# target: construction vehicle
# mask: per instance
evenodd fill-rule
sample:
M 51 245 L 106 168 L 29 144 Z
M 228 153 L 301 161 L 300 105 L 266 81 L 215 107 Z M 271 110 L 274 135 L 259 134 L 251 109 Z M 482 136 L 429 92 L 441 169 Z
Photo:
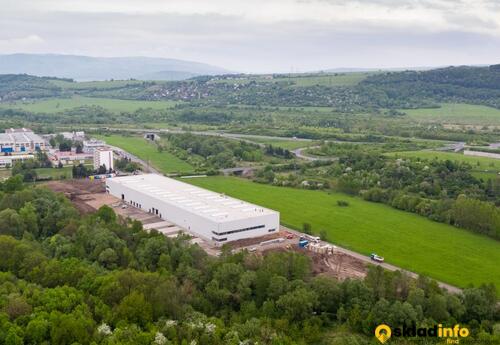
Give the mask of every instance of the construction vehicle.
M 298 244 L 300 248 L 305 248 L 309 243 L 309 241 L 304 239 L 302 240 L 300 240 Z

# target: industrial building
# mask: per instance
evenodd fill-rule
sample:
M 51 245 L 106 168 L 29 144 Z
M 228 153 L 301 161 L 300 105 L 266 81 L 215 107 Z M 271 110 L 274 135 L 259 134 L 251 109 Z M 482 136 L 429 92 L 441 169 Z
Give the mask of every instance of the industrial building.
M 212 241 L 219 245 L 230 241 L 267 235 L 279 230 L 279 213 L 269 209 L 188 184 L 169 178 L 155 174 L 140 175 L 114 178 L 106 180 L 106 189 L 108 193 L 135 207 L 145 210 L 173 223 L 206 240 Z
M 26 160 L 29 160 L 34 159 L 34 155 L 30 154 L 20 154 L 18 155 L 0 156 L 0 168 L 4 168 L 11 167 L 16 163 L 18 162 L 22 162 Z
M 97 170 L 102 166 L 105 166 L 107 170 L 114 170 L 114 155 L 112 150 L 110 149 L 95 149 L 94 152 L 94 156 L 93 161 L 94 169 Z
M 46 142 L 43 138 L 36 134 L 32 130 L 25 128 L 11 128 L 5 130 L 5 133 L 0 134 L 0 151 L 4 154 L 21 154 L 32 153 L 38 150 L 43 151 L 47 149 Z
M 95 150 L 101 148 L 105 147 L 106 144 L 105 141 L 95 139 L 91 139 L 89 140 L 83 141 L 83 152 L 88 153 L 94 153 Z

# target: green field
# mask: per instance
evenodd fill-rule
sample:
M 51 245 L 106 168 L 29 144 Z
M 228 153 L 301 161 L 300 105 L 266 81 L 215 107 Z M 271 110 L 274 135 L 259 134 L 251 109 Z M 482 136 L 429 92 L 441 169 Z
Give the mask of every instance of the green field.
M 412 119 L 420 121 L 434 122 L 467 125 L 478 125 L 482 126 L 495 125 L 500 125 L 500 110 L 495 108 L 485 106 L 455 103 L 448 103 L 446 104 L 441 104 L 441 108 L 425 109 L 411 109 L 401 110 L 404 112 Z
M 497 177 L 500 170 L 500 160 L 492 158 L 482 157 L 467 156 L 462 153 L 443 152 L 431 151 L 408 151 L 404 152 L 388 153 L 387 155 L 398 157 L 418 158 L 430 160 L 436 159 L 441 160 L 448 160 L 462 162 L 470 164 L 472 167 L 474 177 L 486 179 Z
M 325 192 L 279 187 L 254 183 L 247 180 L 231 177 L 209 177 L 185 180 L 186 182 L 265 206 L 280 211 L 282 223 L 299 230 L 304 222 L 310 223 L 314 232 L 326 230 L 331 242 L 367 255 L 374 252 L 385 257 L 388 262 L 412 271 L 424 274 L 438 280 L 462 287 L 471 283 L 475 285 L 492 281 L 500 292 L 500 242 L 460 229 L 445 224 L 434 222 L 417 215 L 397 210 L 385 205 L 369 202 L 337 193 L 329 194 Z M 351 206 L 345 207 L 337 206 L 337 200 L 347 200 Z
M 373 72 L 347 72 L 345 73 L 303 74 L 291 74 L 290 76 L 282 75 L 273 77 L 266 75 L 248 76 L 235 79 L 226 79 L 214 81 L 217 83 L 242 84 L 246 84 L 252 81 L 261 82 L 287 82 L 299 87 L 304 87 L 320 85 L 321 86 L 352 86 L 357 84 Z
M 64 177 L 62 178 L 71 179 L 72 177 L 72 166 L 68 166 L 70 167 L 56 168 L 41 168 L 35 169 L 35 170 L 37 174 L 38 178 L 45 178 L 60 179 L 63 175 Z
M 164 173 L 181 173 L 194 171 L 194 167 L 186 162 L 167 152 L 158 152 L 158 151 L 154 144 L 150 143 L 141 137 L 130 137 L 115 135 L 108 136 L 94 136 L 98 138 L 105 140 L 107 144 L 119 147 L 128 152 L 140 158 L 145 161 L 147 161 L 154 167 Z
M 305 87 L 318 85 L 323 86 L 352 86 L 357 84 L 364 79 L 369 75 L 369 73 L 359 72 L 354 72 L 350 73 L 344 73 L 328 74 L 320 75 L 322 74 L 308 76 L 292 75 L 292 78 L 276 78 L 272 81 L 289 81 L 293 82 L 296 86 Z
M 3 108 L 17 108 L 33 112 L 45 113 L 62 112 L 74 108 L 84 106 L 100 106 L 112 112 L 133 112 L 141 108 L 165 109 L 174 106 L 176 102 L 170 101 L 144 101 L 126 100 L 75 96 L 71 98 L 56 98 L 31 102 L 27 102 L 5 103 L 0 105 Z

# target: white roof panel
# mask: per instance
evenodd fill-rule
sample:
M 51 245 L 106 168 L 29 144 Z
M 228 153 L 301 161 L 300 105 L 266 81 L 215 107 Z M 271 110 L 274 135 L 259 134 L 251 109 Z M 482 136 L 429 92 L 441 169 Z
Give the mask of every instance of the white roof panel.
M 278 212 L 252 204 L 195 186 L 170 178 L 155 174 L 139 175 L 113 178 L 112 181 L 134 190 L 137 192 L 146 194 L 163 202 L 168 203 L 187 210 L 197 215 L 218 221 L 230 221 L 252 217 L 273 214 Z

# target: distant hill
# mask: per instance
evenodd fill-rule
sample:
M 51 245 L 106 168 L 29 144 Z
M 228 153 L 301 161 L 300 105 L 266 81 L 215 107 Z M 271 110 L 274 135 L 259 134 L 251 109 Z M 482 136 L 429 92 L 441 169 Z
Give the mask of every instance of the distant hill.
M 42 54 L 12 54 L 10 55 L 0 55 L 0 74 L 27 74 L 37 76 L 48 76 L 62 78 L 70 78 L 80 81 L 87 81 L 117 79 L 164 80 L 180 80 L 201 75 L 212 75 L 228 73 L 228 71 L 222 68 L 202 63 L 174 59 L 139 57 L 128 57 L 104 58 L 70 55 Z

